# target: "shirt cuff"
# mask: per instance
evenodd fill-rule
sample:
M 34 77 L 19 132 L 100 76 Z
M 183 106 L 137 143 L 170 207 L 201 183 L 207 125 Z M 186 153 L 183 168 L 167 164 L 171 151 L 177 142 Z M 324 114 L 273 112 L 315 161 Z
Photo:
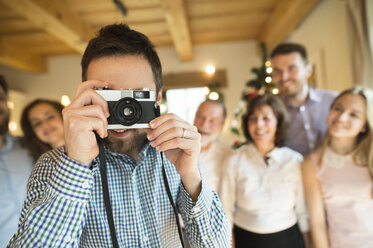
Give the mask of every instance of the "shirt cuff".
M 50 183 L 51 189 L 61 196 L 75 201 L 85 201 L 89 198 L 93 183 L 93 175 L 91 170 L 85 165 L 79 163 L 73 160 L 64 154 L 61 154 L 60 160 L 56 169 L 51 178 Z
M 183 199 L 185 202 L 185 213 L 189 216 L 193 216 L 195 220 L 196 219 L 200 218 L 202 216 L 211 209 L 211 205 L 213 200 L 213 193 L 206 181 L 202 178 L 202 187 L 196 203 L 194 202 L 189 194 L 181 183 L 181 188 Z

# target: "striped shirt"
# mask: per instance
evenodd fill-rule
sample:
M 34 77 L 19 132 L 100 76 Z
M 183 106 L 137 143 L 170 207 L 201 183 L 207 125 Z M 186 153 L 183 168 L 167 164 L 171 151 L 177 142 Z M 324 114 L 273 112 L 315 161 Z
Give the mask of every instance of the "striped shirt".
M 7 247 L 111 247 L 110 229 L 106 217 L 98 158 L 94 159 L 90 168 L 75 161 L 66 156 L 63 147 L 44 154 L 36 164 L 28 183 L 28 193 L 22 211 L 18 231 Z M 147 143 L 140 153 L 136 161 L 123 154 L 119 154 L 106 150 L 107 173 L 111 204 L 118 241 L 120 247 L 181 247 L 175 217 L 167 195 L 162 176 L 162 166 L 160 154 Z M 203 178 L 201 192 L 195 204 L 182 185 L 180 177 L 173 164 L 165 158 L 165 166 L 171 192 L 179 209 L 185 225 L 185 232 L 192 247 L 231 247 L 231 228 L 227 217 L 223 210 L 217 194 L 212 191 Z

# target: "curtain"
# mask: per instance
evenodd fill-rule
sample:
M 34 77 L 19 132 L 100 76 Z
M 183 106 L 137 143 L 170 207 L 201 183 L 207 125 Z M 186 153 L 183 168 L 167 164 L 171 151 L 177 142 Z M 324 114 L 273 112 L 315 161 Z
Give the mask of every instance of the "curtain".
M 373 88 L 373 0 L 347 0 L 347 15 L 350 43 L 350 47 L 354 84 L 366 86 Z

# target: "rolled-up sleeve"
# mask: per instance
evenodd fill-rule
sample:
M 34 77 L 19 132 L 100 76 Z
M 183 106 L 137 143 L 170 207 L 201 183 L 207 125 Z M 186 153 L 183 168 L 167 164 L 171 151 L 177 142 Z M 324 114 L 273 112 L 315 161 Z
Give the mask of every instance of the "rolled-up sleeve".
M 79 238 L 82 232 L 84 224 L 86 206 L 92 190 L 93 178 L 92 172 L 89 168 L 70 159 L 62 151 L 46 154 L 38 161 L 29 179 L 27 196 L 22 211 L 18 230 L 7 247 L 78 247 L 79 243 Z
M 202 189 L 196 203 L 193 201 L 183 185 L 181 185 L 180 193 L 178 199 L 178 205 L 180 206 L 180 210 L 185 226 L 185 231 L 189 241 L 193 247 L 231 247 L 231 227 L 227 216 L 224 211 L 216 192 L 212 191 L 204 179 L 202 179 Z

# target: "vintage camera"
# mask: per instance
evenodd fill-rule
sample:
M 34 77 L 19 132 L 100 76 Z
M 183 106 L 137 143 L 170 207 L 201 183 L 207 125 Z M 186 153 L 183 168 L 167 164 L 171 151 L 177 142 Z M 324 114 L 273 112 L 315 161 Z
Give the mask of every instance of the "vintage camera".
M 148 123 L 153 119 L 159 116 L 160 114 L 159 106 L 156 102 L 156 92 L 150 90 L 146 88 L 142 90 L 131 90 L 133 89 L 125 90 L 111 90 L 107 88 L 95 90 L 96 92 L 102 96 L 108 103 L 110 115 L 108 119 L 108 129 L 122 129 L 143 128 L 147 128 L 149 127 Z

